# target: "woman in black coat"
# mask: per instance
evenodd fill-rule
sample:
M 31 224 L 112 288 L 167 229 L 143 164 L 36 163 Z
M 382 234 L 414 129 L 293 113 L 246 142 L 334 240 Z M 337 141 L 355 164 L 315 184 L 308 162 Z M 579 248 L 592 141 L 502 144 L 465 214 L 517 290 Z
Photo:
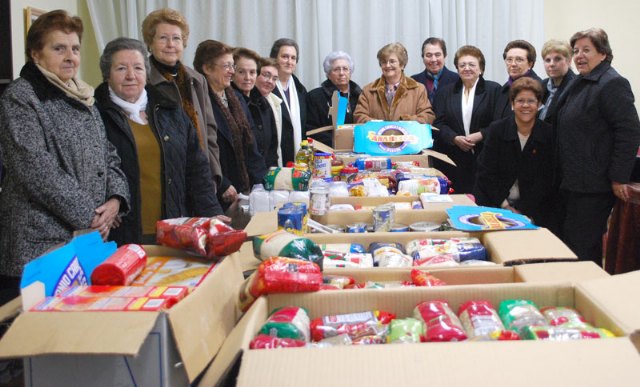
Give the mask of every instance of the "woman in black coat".
M 482 139 L 487 128 L 492 121 L 496 94 L 500 87 L 497 83 L 485 80 L 482 76 L 485 68 L 485 59 L 481 51 L 473 46 L 463 46 L 455 53 L 454 64 L 458 70 L 460 79 L 454 83 L 444 87 L 437 93 L 434 107 L 436 116 L 434 126 L 440 130 L 435 135 L 434 149 L 449 156 L 456 163 L 456 167 L 438 160 L 433 164 L 449 178 L 456 193 L 471 193 L 475 182 L 476 166 L 476 160 L 482 148 Z
M 625 201 L 629 199 L 628 185 L 640 141 L 640 124 L 634 102 L 634 96 L 628 80 L 619 75 L 611 66 L 613 56 L 606 31 L 593 28 L 573 35 L 570 42 L 574 55 L 573 60 L 579 74 L 560 97 L 555 124 L 559 148 L 560 186 L 564 207 L 562 238 L 581 260 L 591 260 L 602 266 L 602 236 L 606 229 L 609 216 L 616 198 Z
M 231 80 L 236 68 L 233 58 L 233 49 L 224 43 L 213 40 L 206 40 L 199 44 L 195 54 L 194 63 L 194 68 L 204 74 L 209 84 L 209 91 L 215 118 L 218 125 L 218 142 L 223 178 L 218 197 L 225 211 L 238 199 L 238 193 L 248 194 L 254 184 L 261 183 L 267 171 L 264 160 L 258 151 L 249 120 L 250 114 L 246 105 L 241 95 L 231 87 Z
M 144 44 L 136 39 L 119 38 L 108 43 L 100 59 L 100 65 L 104 81 L 96 90 L 97 105 L 105 125 L 108 137 L 117 149 L 122 161 L 122 169 L 127 178 L 131 196 L 131 212 L 122 219 L 121 225 L 111 231 L 110 238 L 120 245 L 130 243 L 155 243 L 155 226 L 157 220 L 170 218 L 219 215 L 223 213 L 215 194 L 215 189 L 208 160 L 199 143 L 196 129 L 181 107 L 151 85 L 146 84 L 149 62 Z
M 553 195 L 553 149 L 554 141 L 551 126 L 537 118 L 537 112 L 543 97 L 543 91 L 539 82 L 527 77 L 524 77 L 515 81 L 511 87 L 510 94 L 514 115 L 492 123 L 488 129 L 483 151 L 479 157 L 475 193 L 477 204 L 486 206 L 503 208 L 526 215 L 537 225 L 556 230 L 551 203 Z
M 355 123 L 353 113 L 357 105 L 359 97 L 362 91 L 359 85 L 350 80 L 354 70 L 353 60 L 350 55 L 342 51 L 334 51 L 327 55 L 323 62 L 323 66 L 327 79 L 317 88 L 310 91 L 307 95 L 307 114 L 306 129 L 307 131 L 327 126 L 332 126 L 333 122 L 332 118 L 329 114 L 329 110 L 332 104 L 333 92 L 338 91 L 342 97 L 346 97 L 348 101 L 344 122 L 346 124 Z M 333 131 L 326 131 L 309 136 L 321 142 L 326 145 L 333 147 Z

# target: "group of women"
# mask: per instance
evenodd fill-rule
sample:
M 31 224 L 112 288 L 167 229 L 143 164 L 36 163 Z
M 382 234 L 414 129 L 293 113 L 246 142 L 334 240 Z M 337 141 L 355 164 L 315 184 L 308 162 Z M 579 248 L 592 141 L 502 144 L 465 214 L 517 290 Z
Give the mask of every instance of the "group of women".
M 0 105 L 0 147 L 6 171 L 0 196 L 0 281 L 4 300 L 16 293 L 23 265 L 57 244 L 68 241 L 76 230 L 92 229 L 120 243 L 152 243 L 157 219 L 189 216 L 221 216 L 239 197 L 261 181 L 268 167 L 292 162 L 305 131 L 332 124 L 329 108 L 334 91 L 348 98 L 346 122 L 362 123 L 372 120 L 411 120 L 435 125 L 436 149 L 448 154 L 457 164 L 457 168 L 442 167 L 458 193 L 475 193 L 479 204 L 508 208 L 530 215 L 536 223 L 555 229 L 581 259 L 598 260 L 599 243 L 615 198 L 629 199 L 627 185 L 640 139 L 640 127 L 629 83 L 611 68 L 612 54 L 605 31 L 592 29 L 574 34 L 570 44 L 552 41 L 542 49 L 549 80 L 542 82 L 532 70 L 536 57 L 535 48 L 525 41 L 511 41 L 503 51 L 509 77 L 503 87 L 482 77 L 486 60 L 478 47 L 464 46 L 455 51 L 454 64 L 458 74 L 445 68 L 446 48 L 443 40 L 430 37 L 421 48 L 426 71 L 409 78 L 404 72 L 409 53 L 399 42 L 386 45 L 376 54 L 382 76 L 361 89 L 351 78 L 354 68 L 352 57 L 341 51 L 331 52 L 322 64 L 328 79 L 309 93 L 294 73 L 300 56 L 297 43 L 289 38 L 275 41 L 268 59 L 251 50 L 231 47 L 213 39 L 198 44 L 192 69 L 181 61 L 189 36 L 189 26 L 181 14 L 168 8 L 151 12 L 142 23 L 143 42 L 123 37 L 107 43 L 99 62 L 104 82 L 95 89 L 78 79 L 83 21 L 60 10 L 46 13 L 34 22 L 27 35 L 27 61 L 18 79 L 7 88 Z M 319 132 L 318 139 L 331 145 L 331 136 Z M 572 54 L 579 76 L 568 70 Z M 556 209 L 548 203 L 564 204 Z

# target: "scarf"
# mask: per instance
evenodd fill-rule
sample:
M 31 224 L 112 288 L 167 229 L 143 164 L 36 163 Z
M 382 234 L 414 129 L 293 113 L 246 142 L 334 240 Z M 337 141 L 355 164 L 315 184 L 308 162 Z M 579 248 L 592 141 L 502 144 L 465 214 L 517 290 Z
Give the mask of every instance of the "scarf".
M 175 66 L 170 66 L 160 63 L 152 56 L 150 56 L 151 63 L 153 64 L 167 81 L 175 83 L 179 92 L 183 109 L 191 120 L 196 130 L 201 147 L 205 150 L 207 149 L 206 139 L 202 137 L 202 129 L 194 103 L 192 96 L 192 91 L 191 82 L 187 82 L 186 72 L 184 66 L 178 61 Z
M 47 70 L 38 64 L 35 65 L 47 79 L 52 84 L 64 92 L 66 96 L 78 101 L 88 107 L 92 107 L 95 101 L 93 96 L 94 88 L 79 79 L 73 78 L 67 83 L 63 82 L 57 75 Z
M 232 88 L 228 87 L 224 91 L 226 95 L 228 103 L 227 108 L 216 92 L 209 93 L 213 98 L 214 103 L 219 107 L 231 131 L 232 137 L 232 145 L 237 161 L 237 168 L 242 186 L 235 189 L 239 192 L 248 192 L 251 187 L 247 169 L 246 158 L 246 151 L 253 143 L 253 138 L 250 127 L 241 104 Z M 220 161 L 225 163 L 225 160 Z
M 293 75 L 289 79 L 287 85 L 287 90 L 290 96 L 290 101 L 285 99 L 285 105 L 290 115 L 293 128 L 293 154 L 295 155 L 299 149 L 302 138 L 302 132 L 299 101 Z M 285 96 L 286 94 L 280 80 L 277 80 L 276 85 L 282 96 Z
M 550 78 L 547 84 L 547 89 L 549 93 L 547 99 L 545 103 L 541 109 L 539 115 L 540 120 L 544 120 L 548 112 L 548 109 L 551 104 L 555 94 L 556 93 L 558 89 L 554 84 L 553 80 L 551 79 Z
M 282 127 L 282 114 L 281 109 L 282 99 L 281 99 L 273 93 L 271 93 L 265 97 L 271 108 L 275 119 L 277 135 L 277 144 L 278 166 L 282 168 L 283 163 L 281 147 Z
M 111 101 L 121 108 L 127 115 L 129 119 L 141 125 L 146 125 L 148 122 L 141 117 L 140 112 L 145 111 L 148 101 L 146 89 L 143 89 L 141 94 L 136 102 L 132 103 L 128 102 L 117 96 L 109 85 L 109 94 Z

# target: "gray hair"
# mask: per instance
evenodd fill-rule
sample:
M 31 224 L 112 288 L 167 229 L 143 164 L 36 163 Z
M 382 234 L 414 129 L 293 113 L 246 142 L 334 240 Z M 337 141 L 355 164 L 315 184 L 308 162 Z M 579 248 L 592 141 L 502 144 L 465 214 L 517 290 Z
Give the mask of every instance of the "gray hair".
M 333 51 L 326 56 L 323 62 L 323 68 L 326 75 L 328 76 L 331 71 L 331 67 L 334 62 L 339 59 L 345 59 L 349 64 L 350 73 L 353 74 L 354 70 L 354 64 L 352 59 L 350 55 L 343 51 Z
M 117 52 L 124 50 L 138 50 L 143 56 L 147 77 L 150 72 L 150 65 L 147 48 L 143 42 L 132 38 L 120 37 L 108 42 L 100 58 L 99 64 L 103 79 L 103 81 L 107 81 L 109 79 L 110 71 L 112 65 L 113 57 Z

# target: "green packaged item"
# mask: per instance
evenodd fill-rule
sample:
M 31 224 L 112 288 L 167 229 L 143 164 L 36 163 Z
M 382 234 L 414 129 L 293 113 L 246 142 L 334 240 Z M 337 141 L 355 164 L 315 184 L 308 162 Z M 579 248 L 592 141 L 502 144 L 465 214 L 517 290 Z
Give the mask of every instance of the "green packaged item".
M 421 337 L 425 335 L 425 325 L 423 321 L 413 318 L 406 318 L 404 319 L 395 319 L 390 322 L 389 327 L 389 333 L 387 337 L 387 343 L 419 343 Z
M 261 260 L 276 256 L 300 259 L 316 263 L 322 270 L 323 253 L 320 247 L 315 243 L 309 239 L 289 233 L 284 230 L 280 230 L 273 233 L 262 235 L 253 239 L 253 246 L 254 256 Z
M 307 312 L 303 308 L 291 306 L 287 306 L 275 310 L 269 317 L 258 333 L 281 338 L 289 338 L 309 342 L 310 338 L 310 320 Z
M 265 189 L 270 191 L 273 190 L 300 191 L 307 191 L 311 174 L 310 170 L 302 170 L 291 168 L 271 167 L 263 179 Z
M 500 303 L 498 310 L 498 313 L 506 329 L 515 331 L 522 336 L 523 329 L 528 326 L 542 326 L 547 325 L 547 321 L 538 308 L 531 300 L 505 300 Z
M 557 326 L 527 326 L 522 329 L 522 339 L 528 340 L 567 341 L 585 339 L 593 339 L 615 337 L 612 333 L 606 329 L 593 327 L 589 325 L 585 325 L 581 327 Z

